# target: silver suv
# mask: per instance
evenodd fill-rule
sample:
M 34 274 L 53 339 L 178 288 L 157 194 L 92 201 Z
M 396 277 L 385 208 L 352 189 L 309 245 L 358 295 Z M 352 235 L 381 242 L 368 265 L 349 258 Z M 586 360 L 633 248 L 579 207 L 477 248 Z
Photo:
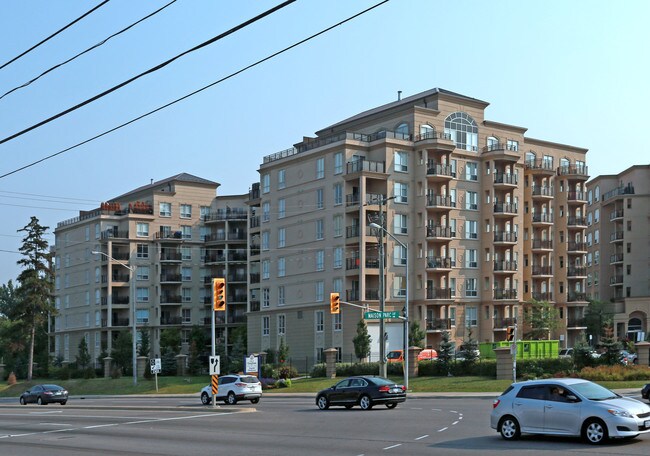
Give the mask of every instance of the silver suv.
M 262 395 L 262 384 L 256 376 L 248 375 L 239 375 L 231 374 L 218 377 L 218 392 L 216 396 L 216 400 L 221 400 L 228 404 L 232 405 L 236 404 L 238 400 L 249 400 L 254 404 L 258 403 Z M 211 385 L 202 388 L 200 397 L 203 404 L 207 405 L 211 403 L 212 393 Z
M 499 432 L 505 440 L 515 440 L 523 433 L 571 436 L 582 436 L 588 443 L 597 444 L 603 443 L 609 438 L 633 438 L 640 434 L 650 432 L 650 407 L 635 399 L 623 397 L 595 383 L 586 380 L 566 378 L 530 381 L 512 384 L 501 396 L 494 401 L 490 421 L 491 427 Z

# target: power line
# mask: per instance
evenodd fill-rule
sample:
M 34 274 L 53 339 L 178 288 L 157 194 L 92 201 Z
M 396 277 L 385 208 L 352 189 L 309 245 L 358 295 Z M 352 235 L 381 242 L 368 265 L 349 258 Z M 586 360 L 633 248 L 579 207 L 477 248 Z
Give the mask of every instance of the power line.
M 51 35 L 12 59 L 0 66 L 0 70 L 12 63 L 46 42 L 57 35 L 92 13 L 110 1 L 111 0 L 104 0 L 104 1 L 70 23 Z
M 127 126 L 179 102 L 191 97 L 252 68 L 285 52 L 323 34 L 368 12 L 388 2 L 390 0 L 384 0 L 346 19 L 281 50 L 255 62 L 229 75 L 168 103 L 119 125 L 67 148 L 55 153 L 1 175 L 0 179 L 19 172 L 74 149 L 100 138 Z
M 13 92 L 22 88 L 26 87 L 52 71 L 69 63 L 86 53 L 87 53 L 101 46 L 113 38 L 127 31 L 133 27 L 155 15 L 163 10 L 177 1 L 178 0 L 172 0 L 172 1 L 146 16 L 117 32 L 109 36 L 103 40 L 87 49 L 79 53 L 65 61 L 54 66 L 43 72 L 39 75 L 25 83 L 14 88 L 1 95 L 0 98 L 1 99 Z
M 60 196 L 52 195 L 46 195 L 29 193 L 8 191 L 4 190 L 0 190 L 0 194 L 3 193 L 7 193 L 13 195 L 21 195 L 41 197 L 50 198 L 55 198 L 61 200 L 67 200 L 81 202 L 86 202 L 90 204 L 98 204 L 99 200 L 87 199 Z M 7 197 L 4 195 L 0 195 L 0 197 Z
M 283 8 L 297 0 L 288 0 L 234 27 L 227 31 L 175 56 L 170 59 L 135 76 L 78 104 L 58 113 L 25 129 L 0 140 L 0 144 L 7 142 L 74 111 L 103 97 L 131 83 L 144 76 L 155 72 L 163 68 L 183 56 L 193 52 L 211 44 Z

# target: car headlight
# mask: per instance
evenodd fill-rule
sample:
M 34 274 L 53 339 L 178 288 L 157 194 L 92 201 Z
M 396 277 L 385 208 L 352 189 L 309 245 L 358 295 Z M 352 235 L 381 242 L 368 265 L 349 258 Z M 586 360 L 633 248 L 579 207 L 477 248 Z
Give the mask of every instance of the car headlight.
M 623 417 L 628 418 L 633 418 L 633 415 L 628 412 L 624 410 L 616 409 L 608 409 L 607 411 L 611 414 L 615 416 Z

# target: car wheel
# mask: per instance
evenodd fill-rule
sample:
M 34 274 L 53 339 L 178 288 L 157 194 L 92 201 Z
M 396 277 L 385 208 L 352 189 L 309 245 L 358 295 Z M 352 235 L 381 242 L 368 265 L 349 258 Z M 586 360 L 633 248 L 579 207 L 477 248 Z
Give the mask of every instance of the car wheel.
M 510 416 L 506 416 L 501 420 L 499 424 L 498 429 L 501 435 L 504 440 L 514 440 L 520 438 L 520 429 L 518 421 L 514 417 Z
M 66 405 L 67 401 L 68 400 L 63 400 L 65 401 L 61 401 L 61 405 Z
M 19 400 L 20 404 L 22 405 L 26 405 L 26 403 L 25 398 L 21 396 Z
M 204 391 L 201 395 L 201 401 L 203 405 L 209 405 L 211 401 L 211 399 L 209 395 L 205 392 Z
M 227 396 L 226 401 L 226 403 L 230 405 L 234 405 L 237 403 L 237 399 L 234 393 L 235 392 L 230 391 Z
M 590 419 L 584 423 L 583 427 L 582 436 L 588 443 L 593 444 L 601 444 L 608 440 L 608 432 L 605 423 L 598 419 Z
M 389 409 L 393 409 L 397 407 L 397 403 L 387 403 L 386 406 Z
M 362 410 L 370 410 L 373 406 L 371 398 L 367 395 L 364 395 L 360 397 L 359 401 L 359 405 Z
M 329 401 L 327 397 L 323 395 L 322 395 L 317 398 L 317 405 L 320 410 L 326 410 L 330 407 Z
M 45 401 L 39 396 L 37 399 L 37 404 L 40 405 L 47 405 L 47 402 Z
M 253 404 L 255 404 L 259 403 L 260 399 L 258 398 L 254 398 L 249 401 Z

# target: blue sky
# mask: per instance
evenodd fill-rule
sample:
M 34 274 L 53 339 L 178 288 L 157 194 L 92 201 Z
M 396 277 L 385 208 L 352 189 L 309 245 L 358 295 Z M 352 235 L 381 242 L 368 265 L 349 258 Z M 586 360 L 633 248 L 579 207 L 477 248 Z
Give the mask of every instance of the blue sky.
M 399 89 L 405 97 L 437 86 L 488 102 L 487 119 L 527 127 L 530 137 L 588 148 L 587 162 L 591 176 L 617 173 L 634 164 L 649 164 L 647 148 L 633 132 L 644 131 L 643 114 L 650 101 L 647 87 L 650 1 L 476 1 L 392 0 L 365 15 L 196 96 L 105 137 L 0 180 L 0 284 L 17 277 L 21 237 L 18 232 L 34 214 L 52 233 L 57 223 L 131 189 L 185 171 L 220 183 L 219 194 L 244 194 L 258 178 L 257 170 L 264 156 L 290 147 L 304 136 L 357 113 L 395 100 Z M 283 10 L 63 118 L 1 145 L 0 175 L 6 173 L 93 136 L 221 78 L 379 2 L 363 0 L 299 0 Z M 0 100 L 0 139 L 8 136 L 103 91 L 280 3 L 276 0 L 179 0 L 161 13 L 88 54 Z M 112 0 L 82 21 L 0 71 L 0 93 L 6 92 L 164 5 L 170 0 L 140 1 Z M 0 3 L 0 65 L 89 10 L 101 1 L 25 1 Z

